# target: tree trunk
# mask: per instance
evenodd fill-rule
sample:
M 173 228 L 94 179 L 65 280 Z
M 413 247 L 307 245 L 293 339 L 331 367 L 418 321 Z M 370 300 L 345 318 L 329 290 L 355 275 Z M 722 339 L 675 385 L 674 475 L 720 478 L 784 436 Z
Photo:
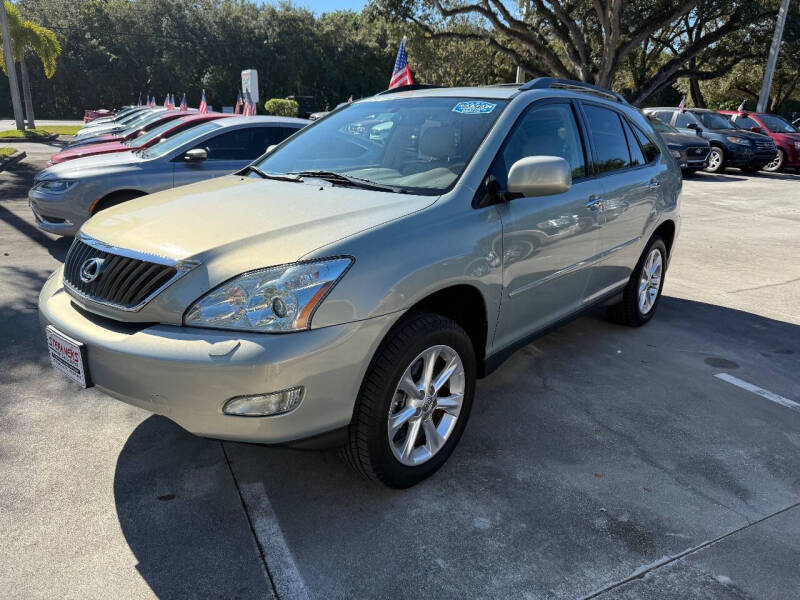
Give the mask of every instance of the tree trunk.
M 5 57 L 7 72 L 11 94 L 13 111 L 17 129 L 23 132 L 24 128 L 24 123 L 15 66 L 13 59 L 12 48 L 5 5 L 4 1 L 0 0 L 0 31 L 2 31 L 3 43 L 3 50 Z
M 28 73 L 24 53 L 24 51 L 20 61 L 21 76 L 24 100 L 25 109 L 27 124 L 27 128 L 31 129 L 35 128 L 33 106 Z
M 699 108 L 706 108 L 706 104 L 697 78 L 691 77 L 689 80 L 690 94 L 694 107 Z

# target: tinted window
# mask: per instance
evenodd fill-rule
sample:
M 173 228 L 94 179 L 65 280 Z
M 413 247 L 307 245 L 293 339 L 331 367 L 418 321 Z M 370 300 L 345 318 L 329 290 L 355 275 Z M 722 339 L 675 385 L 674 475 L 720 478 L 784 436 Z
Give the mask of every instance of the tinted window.
M 221 126 L 214 121 L 210 121 L 194 127 L 193 127 L 161 140 L 157 143 L 144 151 L 142 156 L 146 158 L 157 157 L 163 156 L 182 147 L 195 139 L 207 134 Z M 191 149 L 194 146 L 188 146 L 185 150 Z
M 709 129 L 736 129 L 735 125 L 726 117 L 717 113 L 711 112 L 701 112 L 696 115 L 703 125 Z
M 198 146 L 205 149 L 208 154 L 208 160 L 233 160 L 238 161 L 253 160 L 263 154 L 268 146 L 275 142 L 271 140 L 279 140 L 284 138 L 278 139 L 283 128 L 273 127 L 246 127 L 223 133 L 205 141 Z
M 584 105 L 589 127 L 592 137 L 596 158 L 596 170 L 601 173 L 625 168 L 630 166 L 630 158 L 627 141 L 619 117 L 615 111 L 593 105 Z
M 645 164 L 646 162 L 643 152 L 636 137 L 631 129 L 630 125 L 623 119 L 623 126 L 628 144 L 631 162 L 631 166 L 640 166 Z
M 746 129 L 750 129 L 754 127 L 760 127 L 760 125 L 754 120 L 748 117 L 741 115 L 736 115 L 732 117 L 732 119 L 736 125 L 742 128 Z
M 691 124 L 696 124 L 696 120 L 688 113 L 679 113 L 675 123 L 675 127 L 682 128 L 687 128 Z
M 656 118 L 667 124 L 671 123 L 673 113 L 670 111 L 657 111 L 653 113 Z
M 763 124 L 772 132 L 785 133 L 797 133 L 798 129 L 780 117 L 773 115 L 760 115 L 759 117 Z
M 655 161 L 660 154 L 660 147 L 654 142 L 640 129 L 636 125 L 628 124 L 633 132 L 644 154 L 645 159 L 647 163 Z M 669 130 L 676 131 L 672 128 L 668 127 Z
M 570 165 L 573 178 L 585 177 L 586 170 L 583 146 L 572 108 L 566 104 L 551 104 L 530 109 L 521 117 L 508 137 L 492 168 L 492 172 L 502 189 L 506 188 L 508 172 L 513 164 L 522 158 L 530 156 L 557 156 L 565 159 Z

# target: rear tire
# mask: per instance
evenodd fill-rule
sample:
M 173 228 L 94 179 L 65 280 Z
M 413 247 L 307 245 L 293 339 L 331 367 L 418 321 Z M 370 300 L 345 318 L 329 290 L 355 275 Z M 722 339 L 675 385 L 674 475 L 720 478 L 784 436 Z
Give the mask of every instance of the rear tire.
M 653 316 L 657 308 L 662 292 L 667 262 L 667 252 L 666 247 L 661 237 L 656 235 L 650 241 L 635 267 L 628 283 L 623 292 L 623 299 L 617 304 L 608 308 L 609 319 L 617 323 L 633 327 L 638 327 L 648 322 Z
M 704 170 L 711 173 L 723 173 L 725 170 L 725 157 L 723 149 L 714 145 L 710 152 L 707 160 L 707 164 Z
M 440 315 L 422 312 L 414 312 L 403 318 L 389 333 L 374 357 L 362 383 L 343 454 L 354 469 L 366 477 L 398 489 L 410 487 L 430 476 L 447 460 L 461 437 L 471 410 L 476 378 L 476 359 L 470 338 L 456 322 Z M 428 390 L 424 393 L 427 363 L 431 363 Z M 440 378 L 444 380 L 435 394 L 433 388 Z M 451 366 L 452 373 L 445 381 L 444 376 Z

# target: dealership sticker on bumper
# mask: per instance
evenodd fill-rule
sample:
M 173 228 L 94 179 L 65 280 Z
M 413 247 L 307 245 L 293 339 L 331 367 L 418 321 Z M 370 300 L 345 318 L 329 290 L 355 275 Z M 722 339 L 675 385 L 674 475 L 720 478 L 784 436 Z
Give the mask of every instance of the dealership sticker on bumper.
M 46 327 L 46 335 L 50 358 L 54 367 L 85 388 L 89 386 L 86 371 L 86 362 L 85 345 L 64 335 L 55 329 L 51 324 Z

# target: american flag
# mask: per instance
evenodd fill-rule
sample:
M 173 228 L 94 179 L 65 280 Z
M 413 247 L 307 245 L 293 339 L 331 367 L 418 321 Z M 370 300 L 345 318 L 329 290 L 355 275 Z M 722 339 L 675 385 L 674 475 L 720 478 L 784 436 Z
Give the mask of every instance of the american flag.
M 168 109 L 169 109 L 169 104 L 170 98 L 169 94 L 167 94 L 164 101 L 163 108 Z
M 738 110 L 736 111 L 740 113 L 745 112 L 745 100 L 743 100 L 737 109 Z
M 208 112 L 208 108 L 205 94 L 205 90 L 203 90 L 202 93 L 201 100 L 199 106 L 199 112 L 203 114 L 205 114 Z
M 174 94 L 170 94 L 170 104 L 169 108 L 173 110 L 175 109 L 175 103 Z
M 245 99 L 243 116 L 256 116 L 256 108 L 248 89 L 245 93 Z
M 184 92 L 180 105 L 180 110 L 186 112 L 188 107 L 187 106 L 186 96 Z
M 413 80 L 407 58 L 406 50 L 405 47 L 406 39 L 404 36 L 399 49 L 388 89 L 392 89 L 397 87 L 409 85 L 413 85 Z
M 141 92 L 139 92 L 138 101 L 137 106 L 142 106 L 142 101 Z
M 686 97 L 684 95 L 678 106 L 678 108 L 680 111 L 684 111 L 685 107 L 685 101 Z
M 237 92 L 237 97 L 235 105 L 234 113 L 237 114 L 241 114 L 241 110 L 243 105 L 241 91 Z

